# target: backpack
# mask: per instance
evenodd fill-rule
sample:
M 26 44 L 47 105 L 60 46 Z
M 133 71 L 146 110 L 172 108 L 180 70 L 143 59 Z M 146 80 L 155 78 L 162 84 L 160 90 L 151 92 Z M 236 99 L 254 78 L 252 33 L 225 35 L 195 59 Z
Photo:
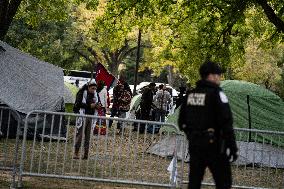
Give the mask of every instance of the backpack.
M 125 111 L 129 111 L 130 107 L 131 99 L 131 95 L 129 91 L 127 90 L 124 90 L 120 91 L 118 98 L 118 106 L 119 110 Z
M 79 113 L 80 108 L 80 104 L 82 100 L 83 96 L 83 91 L 79 91 L 76 95 L 76 98 L 75 102 L 73 106 L 73 112 L 75 113 Z

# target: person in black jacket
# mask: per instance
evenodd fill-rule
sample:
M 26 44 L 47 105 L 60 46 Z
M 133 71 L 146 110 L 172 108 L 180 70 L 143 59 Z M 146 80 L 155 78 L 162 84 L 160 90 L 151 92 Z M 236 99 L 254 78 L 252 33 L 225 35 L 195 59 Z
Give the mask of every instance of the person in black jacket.
M 176 105 L 175 109 L 176 109 L 182 104 L 184 97 L 184 96 L 186 93 L 186 87 L 181 86 L 180 88 L 179 86 L 179 93 L 176 101 Z
M 230 108 L 227 97 L 219 86 L 222 72 L 220 67 L 215 62 L 207 62 L 202 64 L 199 70 L 202 79 L 196 83 L 196 88 L 189 92 L 182 104 L 179 116 L 178 123 L 181 130 L 185 132 L 189 142 L 190 165 L 189 174 L 189 183 L 188 188 L 193 189 L 200 189 L 206 167 L 208 167 L 213 176 L 217 189 L 227 189 L 231 188 L 232 182 L 232 178 L 230 162 L 237 160 L 237 147 L 234 134 L 232 114 Z
M 141 98 L 140 106 L 141 112 L 141 119 L 144 120 L 150 120 L 150 112 L 154 105 L 153 102 L 153 97 L 155 93 L 155 88 L 156 84 L 152 82 L 144 89 Z M 145 130 L 145 124 L 141 124 L 139 130 L 140 133 L 143 133 Z
M 73 109 L 74 113 L 79 113 L 82 115 L 86 114 L 89 115 L 95 115 L 97 110 L 101 107 L 98 96 L 96 91 L 97 87 L 95 80 L 92 80 L 85 85 L 77 92 L 75 103 Z M 84 140 L 84 152 L 83 159 L 88 159 L 89 149 L 90 138 L 92 129 L 92 122 L 93 122 L 92 118 L 88 118 L 84 119 L 81 117 L 77 117 L 76 120 L 76 129 L 77 129 L 75 145 L 74 155 L 73 157 L 74 159 L 78 159 L 80 158 L 79 153 L 80 148 L 83 137 L 83 135 L 85 135 Z

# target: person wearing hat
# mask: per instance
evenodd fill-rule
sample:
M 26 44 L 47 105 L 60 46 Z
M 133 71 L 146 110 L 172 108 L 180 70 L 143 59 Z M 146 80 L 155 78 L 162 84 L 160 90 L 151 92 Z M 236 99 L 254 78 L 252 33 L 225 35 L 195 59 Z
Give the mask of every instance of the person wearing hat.
M 76 95 L 76 98 L 73 110 L 74 113 L 78 113 L 82 115 L 97 115 L 97 111 L 100 107 L 99 99 L 98 95 L 96 91 L 97 89 L 97 85 L 95 81 L 96 80 L 91 80 L 78 91 Z M 83 137 L 84 139 L 84 152 L 83 159 L 88 159 L 89 151 L 89 146 L 90 138 L 92 127 L 93 122 L 96 122 L 96 120 L 91 118 L 87 118 L 85 119 L 82 117 L 77 117 L 76 120 L 76 129 L 77 129 L 75 142 L 74 159 L 80 159 L 79 153 L 81 145 L 82 139 Z M 85 135 L 85 137 L 82 136 Z
M 212 174 L 217 189 L 227 189 L 231 188 L 232 182 L 232 178 L 230 162 L 234 161 L 238 158 L 237 151 L 238 151 L 235 138 L 232 115 L 227 96 L 224 93 L 220 87 L 220 82 L 222 71 L 218 64 L 211 62 L 206 62 L 200 66 L 199 71 L 201 78 L 196 84 L 196 88 L 190 91 L 187 95 L 181 106 L 178 122 L 179 128 L 186 133 L 189 144 L 190 163 L 189 176 L 189 183 L 188 188 L 193 189 L 199 189 L 206 169 L 208 167 Z
M 141 119 L 144 120 L 150 120 L 150 112 L 154 105 L 153 102 L 153 97 L 155 93 L 155 89 L 156 85 L 155 83 L 151 82 L 143 91 L 141 98 L 140 104 L 141 114 Z M 140 124 L 139 132 L 142 133 L 144 133 L 145 129 L 145 124 Z M 139 128 L 134 128 L 134 130 L 137 130 Z
M 175 109 L 176 109 L 182 104 L 184 97 L 186 93 L 186 87 L 182 86 L 180 87 L 179 88 L 179 93 L 176 101 L 176 105 Z

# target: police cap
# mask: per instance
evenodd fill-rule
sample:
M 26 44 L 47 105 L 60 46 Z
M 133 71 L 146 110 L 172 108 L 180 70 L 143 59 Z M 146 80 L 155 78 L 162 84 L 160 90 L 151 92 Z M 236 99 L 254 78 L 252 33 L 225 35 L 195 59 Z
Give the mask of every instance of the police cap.
M 202 78 L 206 78 L 209 74 L 216 74 L 220 75 L 224 72 L 223 71 L 218 64 L 214 62 L 209 61 L 204 63 L 200 66 L 200 67 L 199 71 L 200 75 Z

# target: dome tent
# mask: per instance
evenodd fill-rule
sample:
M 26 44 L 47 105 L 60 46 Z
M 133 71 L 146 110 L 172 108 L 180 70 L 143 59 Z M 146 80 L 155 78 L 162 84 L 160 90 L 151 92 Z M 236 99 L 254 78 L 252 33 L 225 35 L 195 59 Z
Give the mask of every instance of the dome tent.
M 66 92 L 65 99 L 65 112 L 72 113 L 73 113 L 73 107 L 75 102 L 76 96 L 76 95 L 79 90 L 76 86 L 66 82 L 64 82 Z M 71 117 L 71 122 L 72 124 L 76 123 L 73 121 L 75 121 L 75 117 Z
M 1 101 L 8 105 L 10 107 L 22 113 L 27 113 L 33 110 L 37 110 L 60 111 L 62 108 L 64 86 L 63 79 L 63 70 L 56 66 L 39 60 L 10 46 L 6 43 L 0 41 L 0 44 L 6 51 L 0 51 L 1 90 L 0 97 Z
M 250 123 L 252 129 L 257 129 L 277 131 L 284 131 L 284 103 L 281 98 L 272 92 L 258 85 L 248 82 L 236 80 L 226 80 L 221 82 L 221 87 L 225 93 L 228 97 L 230 105 L 232 110 L 234 121 L 234 127 L 241 128 L 249 128 Z M 177 124 L 179 110 L 178 108 L 173 115 L 169 116 L 167 121 L 172 123 Z M 250 121 L 249 118 L 249 113 L 250 115 Z
M 278 131 L 283 132 L 284 130 L 284 104 L 281 98 L 272 92 L 258 85 L 244 81 L 230 80 L 226 80 L 221 83 L 221 86 L 228 98 L 232 110 L 234 122 L 234 128 L 248 128 L 262 130 Z M 245 134 L 236 132 L 240 154 L 240 159 L 235 163 L 240 164 L 248 164 L 252 162 L 254 163 L 258 160 L 263 166 L 276 167 L 284 167 L 284 149 L 283 151 L 284 142 L 283 137 L 276 137 L 272 135 L 257 134 L 250 138 L 249 137 L 249 133 Z M 174 114 L 168 117 L 167 122 L 178 125 L 178 117 L 180 108 L 178 108 Z M 164 127 L 159 131 L 174 132 L 170 127 Z M 187 142 L 181 139 L 180 143 L 187 149 Z M 166 148 L 165 151 L 172 151 L 173 149 Z M 270 144 L 266 146 L 266 140 Z M 154 153 L 159 155 L 159 151 Z M 183 132 L 179 132 L 179 134 L 184 134 Z M 248 139 L 250 139 L 248 143 Z
M 280 131 L 284 131 L 284 104 L 281 98 L 272 92 L 258 85 L 249 82 L 234 80 L 226 80 L 221 83 L 221 86 L 228 97 L 233 114 L 234 118 L 234 127 L 245 128 L 260 129 L 265 130 Z
M 253 129 L 275 131 L 284 131 L 284 104 L 281 98 L 272 92 L 259 85 L 244 81 L 232 80 L 226 80 L 221 83 L 222 88 L 228 97 L 232 111 L 234 120 L 234 127 L 241 128 Z M 259 134 L 259 135 L 253 137 L 252 139 L 250 135 L 246 137 L 251 141 L 260 141 L 267 140 L 272 142 L 276 145 L 284 146 L 284 141 L 279 139 L 279 140 Z

